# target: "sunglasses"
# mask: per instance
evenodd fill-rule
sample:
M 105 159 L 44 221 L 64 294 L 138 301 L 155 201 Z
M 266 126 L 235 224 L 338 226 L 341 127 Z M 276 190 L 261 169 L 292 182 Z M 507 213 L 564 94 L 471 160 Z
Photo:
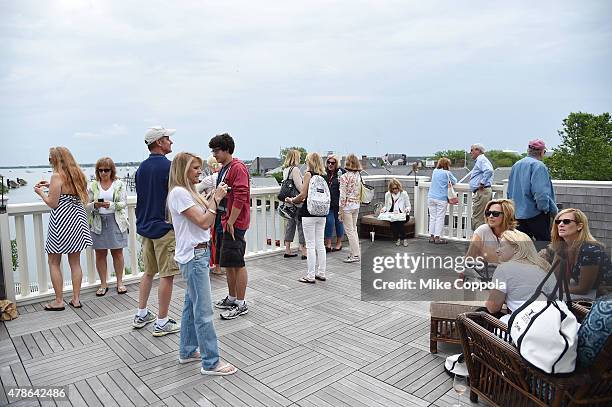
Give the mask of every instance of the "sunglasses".
M 100 168 L 99 167 L 98 172 L 103 173 L 111 172 L 111 169 L 107 168 Z
M 573 222 L 579 223 L 575 220 L 571 219 L 557 219 L 554 221 L 556 225 L 558 225 L 562 223 L 565 225 L 569 225 L 572 221 Z
M 492 217 L 496 218 L 503 214 L 503 212 L 499 211 L 487 211 L 489 210 L 485 211 L 485 217 L 487 217 L 494 216 Z
M 330 164 L 335 165 L 336 163 L 336 161 L 327 161 L 327 164 L 330 165 Z

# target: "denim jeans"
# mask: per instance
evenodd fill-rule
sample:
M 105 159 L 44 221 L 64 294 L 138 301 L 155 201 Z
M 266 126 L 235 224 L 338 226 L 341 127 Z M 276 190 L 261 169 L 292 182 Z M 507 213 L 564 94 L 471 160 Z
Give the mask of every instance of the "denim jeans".
M 187 284 L 185 295 L 184 306 L 181 323 L 179 352 L 181 359 L 189 358 L 199 347 L 203 369 L 212 369 L 218 364 L 219 360 L 218 340 L 213 323 L 213 310 L 209 270 L 210 253 L 208 248 L 195 249 L 195 257 L 186 264 L 179 264 L 180 271 Z
M 331 239 L 335 230 L 336 237 L 340 240 L 344 237 L 344 227 L 343 223 L 339 219 L 339 208 L 330 208 L 329 212 L 326 218 L 325 233 L 325 239 Z

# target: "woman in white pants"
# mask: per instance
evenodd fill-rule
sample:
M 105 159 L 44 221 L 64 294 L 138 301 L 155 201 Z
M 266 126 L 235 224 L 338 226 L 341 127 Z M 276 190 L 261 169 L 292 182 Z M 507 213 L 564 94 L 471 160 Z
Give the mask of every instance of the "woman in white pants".
M 437 166 L 432 173 L 431 184 L 428 195 L 429 223 L 429 230 L 430 238 L 428 242 L 438 244 L 444 244 L 448 242 L 440 238 L 444 225 L 448 200 L 448 183 L 456 184 L 457 180 L 455 176 L 450 171 L 450 160 L 445 157 L 438 160 Z
M 308 270 L 306 275 L 301 277 L 298 281 L 305 283 L 314 283 L 318 280 L 322 281 L 326 281 L 326 254 L 324 240 L 324 232 L 327 214 L 317 216 L 310 214 L 306 203 L 300 209 L 300 215 L 302 218 L 302 226 L 307 252 L 307 260 Z M 293 198 L 286 198 L 285 202 L 293 204 L 299 204 L 307 200 L 309 192 L 309 184 L 312 177 L 316 175 L 322 176 L 325 172 L 321 158 L 315 151 L 306 155 L 306 171 L 304 175 L 302 190 L 299 195 Z
M 349 241 L 350 251 L 349 256 L 342 261 L 349 263 L 360 261 L 360 249 L 357 231 L 357 222 L 360 205 L 361 177 L 360 173 L 362 169 L 359 159 L 353 154 L 349 154 L 346 159 L 345 167 L 346 171 L 339 179 L 340 187 L 340 198 L 339 202 L 340 208 L 339 212 L 340 220 L 344 223 L 345 231 Z

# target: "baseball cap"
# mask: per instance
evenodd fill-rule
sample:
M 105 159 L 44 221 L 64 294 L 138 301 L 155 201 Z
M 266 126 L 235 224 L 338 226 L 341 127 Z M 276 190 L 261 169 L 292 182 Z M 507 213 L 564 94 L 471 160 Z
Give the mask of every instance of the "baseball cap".
M 145 134 L 144 140 L 146 145 L 149 145 L 163 137 L 169 137 L 173 135 L 176 131 L 176 129 L 168 129 L 161 126 L 154 126 L 149 128 Z
M 546 149 L 545 143 L 543 140 L 539 139 L 537 139 L 529 141 L 528 147 L 537 150 L 542 150 Z

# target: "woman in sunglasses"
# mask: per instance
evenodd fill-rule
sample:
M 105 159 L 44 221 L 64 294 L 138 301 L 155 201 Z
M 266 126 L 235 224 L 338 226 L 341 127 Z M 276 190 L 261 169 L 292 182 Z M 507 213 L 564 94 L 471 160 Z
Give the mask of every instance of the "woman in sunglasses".
M 404 248 L 408 246 L 408 240 L 406 237 L 404 227 L 405 223 L 409 221 L 410 217 L 411 205 L 409 197 L 406 191 L 404 191 L 401 184 L 397 179 L 393 178 L 389 183 L 388 190 L 385 194 L 385 202 L 381 212 L 388 212 L 396 214 L 405 214 L 405 220 L 390 221 L 393 238 L 396 242 L 396 246 L 399 246 L 403 243 Z
M 560 250 L 567 250 L 567 264 L 568 278 L 570 278 L 570 292 L 574 298 L 594 299 L 599 296 L 605 295 L 612 287 L 612 268 L 606 248 L 591 235 L 588 224 L 588 218 L 580 209 L 568 208 L 559 212 L 555 218 L 551 233 L 552 241 L 550 245 L 539 253 L 547 260 L 552 263 Z
M 334 154 L 330 154 L 327 159 L 326 164 L 326 173 L 324 177 L 329 185 L 331 202 L 330 200 L 330 213 L 327 215 L 324 235 L 325 239 L 326 252 L 339 251 L 342 249 L 342 240 L 344 236 L 344 228 L 343 224 L 340 220 L 339 213 L 340 187 L 339 180 L 340 175 L 342 175 L 342 171 L 339 167 L 339 161 L 338 156 Z M 335 229 L 336 241 L 334 246 L 332 249 L 332 237 L 334 233 Z
M 104 296 L 108 291 L 107 255 L 110 249 L 117 283 L 117 293 L 124 294 L 128 291 L 122 282 L 124 267 L 123 249 L 127 246 L 128 221 L 127 212 L 127 194 L 125 184 L 116 175 L 116 167 L 112 159 L 108 157 L 102 157 L 96 162 L 95 175 L 96 179 L 88 185 L 89 203 L 87 207 L 89 214 L 89 221 L 95 256 L 96 268 L 100 278 L 100 288 L 96 291 L 96 296 Z
M 515 217 L 515 210 L 513 202 L 507 199 L 496 199 L 488 202 L 485 207 L 485 223 L 481 225 L 474 231 L 470 245 L 466 256 L 474 258 L 480 257 L 489 264 L 498 264 L 498 259 L 497 250 L 500 243 L 501 236 L 505 231 L 515 229 L 517 225 Z

